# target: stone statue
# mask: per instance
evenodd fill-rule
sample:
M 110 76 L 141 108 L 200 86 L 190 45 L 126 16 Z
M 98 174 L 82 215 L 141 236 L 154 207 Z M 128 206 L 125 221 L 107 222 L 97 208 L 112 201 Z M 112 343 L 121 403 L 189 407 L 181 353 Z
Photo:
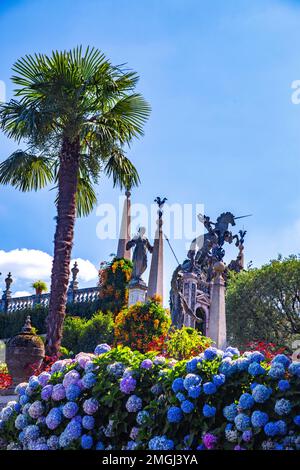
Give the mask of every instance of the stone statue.
M 145 284 L 142 279 L 142 275 L 147 268 L 147 250 L 152 254 L 153 248 L 149 241 L 145 235 L 145 227 L 140 227 L 136 236 L 131 240 L 127 242 L 126 246 L 126 250 L 129 250 L 134 247 L 132 260 L 133 262 L 133 269 L 130 284 Z

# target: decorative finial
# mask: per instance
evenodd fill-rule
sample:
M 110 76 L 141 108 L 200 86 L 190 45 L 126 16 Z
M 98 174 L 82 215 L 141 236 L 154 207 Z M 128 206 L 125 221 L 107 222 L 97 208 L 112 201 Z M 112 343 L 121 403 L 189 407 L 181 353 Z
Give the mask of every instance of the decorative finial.
M 6 287 L 6 291 L 9 291 L 10 289 L 10 287 L 13 281 L 12 277 L 11 272 L 9 272 L 7 278 L 5 280 Z
M 162 200 L 162 198 L 158 196 L 158 197 L 155 198 L 154 202 L 156 202 L 159 208 L 158 212 L 159 218 L 160 219 L 161 219 L 163 214 L 163 210 L 162 210 L 164 205 L 167 200 L 167 199 L 165 196 Z
M 22 329 L 22 332 L 25 333 L 32 333 L 33 331 L 33 329 L 31 323 L 31 318 L 32 317 L 28 316 L 27 315 L 25 323 Z

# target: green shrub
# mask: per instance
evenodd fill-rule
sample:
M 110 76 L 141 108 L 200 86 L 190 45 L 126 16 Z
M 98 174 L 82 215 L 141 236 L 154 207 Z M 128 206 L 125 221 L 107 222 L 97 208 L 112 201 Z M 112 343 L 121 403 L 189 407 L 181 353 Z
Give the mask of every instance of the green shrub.
M 0 313 L 0 339 L 9 338 L 19 333 L 24 325 L 27 316 L 30 315 L 31 319 L 32 326 L 37 330 L 38 334 L 42 334 L 46 333 L 46 322 L 45 322 L 48 312 L 48 308 L 38 305 L 31 309 L 25 309 L 10 313 Z
M 98 312 L 88 320 L 77 317 L 66 317 L 65 319 L 63 333 L 62 346 L 75 354 L 80 351 L 87 352 L 93 352 L 97 344 L 102 343 L 112 343 L 113 339 L 113 319 L 112 314 L 108 313 Z
M 180 329 L 178 329 L 171 332 L 168 339 L 165 343 L 166 350 L 169 356 L 179 360 L 183 359 L 187 359 L 198 354 L 202 352 L 212 344 L 212 340 L 202 335 L 196 330 L 192 328 L 188 327 L 183 327 Z

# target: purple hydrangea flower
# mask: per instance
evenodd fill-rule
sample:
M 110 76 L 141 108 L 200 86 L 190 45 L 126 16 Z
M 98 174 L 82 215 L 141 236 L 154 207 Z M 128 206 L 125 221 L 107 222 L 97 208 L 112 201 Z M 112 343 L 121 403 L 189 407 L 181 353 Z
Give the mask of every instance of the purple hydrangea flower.
M 99 405 L 98 401 L 94 398 L 89 398 L 83 402 L 83 408 L 86 414 L 91 415 L 97 412 Z
M 72 371 L 67 372 L 63 380 L 63 385 L 66 389 L 69 385 L 73 384 L 76 384 L 80 378 L 80 376 L 79 372 L 75 370 L 70 370 Z
M 120 383 L 120 389 L 123 393 L 128 394 L 135 390 L 136 386 L 136 380 L 131 376 L 127 376 L 123 378 Z
M 46 401 L 50 399 L 52 395 L 53 389 L 53 385 L 49 384 L 50 385 L 47 385 L 42 388 L 41 395 L 42 400 Z
M 146 359 L 144 360 L 143 360 L 140 366 L 141 368 L 146 369 L 151 369 L 153 367 L 153 363 L 150 359 Z
M 206 449 L 210 450 L 214 449 L 217 443 L 218 439 L 216 436 L 210 433 L 206 433 L 205 435 L 204 433 L 203 439 L 202 437 L 203 443 Z
M 57 450 L 59 447 L 59 440 L 58 436 L 54 435 L 51 435 L 47 440 L 47 445 L 50 450 Z
M 253 434 L 251 430 L 245 430 L 242 435 L 242 438 L 244 442 L 250 442 L 253 436 Z
M 36 425 L 30 425 L 23 429 L 25 435 L 25 439 L 29 441 L 30 440 L 34 440 L 38 438 L 40 434 L 40 430 L 38 426 Z
M 82 419 L 82 424 L 83 428 L 87 429 L 88 430 L 92 430 L 94 428 L 95 424 L 95 420 L 93 416 L 88 415 L 84 415 Z
M 43 387 L 47 384 L 51 377 L 51 374 L 45 371 L 41 373 L 38 377 L 39 384 Z
M 51 398 L 55 401 L 59 401 L 64 399 L 66 395 L 66 392 L 64 386 L 61 384 L 55 384 L 53 388 Z

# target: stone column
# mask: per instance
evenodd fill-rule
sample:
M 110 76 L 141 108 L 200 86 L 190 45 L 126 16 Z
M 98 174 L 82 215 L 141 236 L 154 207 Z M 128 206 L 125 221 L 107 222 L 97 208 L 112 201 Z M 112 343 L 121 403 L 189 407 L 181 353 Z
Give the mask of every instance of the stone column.
M 140 302 L 144 303 L 146 299 L 147 286 L 146 285 L 141 283 L 137 283 L 137 284 L 129 286 L 129 291 L 128 304 L 129 308 L 132 305 L 137 304 L 135 303 Z
M 214 275 L 213 280 L 211 285 L 210 302 L 210 312 L 208 330 L 208 336 L 216 343 L 216 347 L 220 349 L 226 349 L 226 322 L 225 299 L 225 283 L 223 275 L 225 268 L 225 264 L 221 261 L 214 264 Z
M 163 253 L 163 235 L 162 226 L 163 224 L 161 212 L 159 212 L 159 217 L 157 223 L 157 227 L 153 249 L 150 270 L 148 286 L 147 297 L 150 298 L 157 294 L 161 298 L 161 302 L 163 305 Z
M 197 274 L 190 272 L 185 272 L 183 275 L 183 295 L 185 299 L 190 310 L 195 313 L 196 300 L 197 286 Z M 192 316 L 187 313 L 184 314 L 183 324 L 184 326 L 191 327 L 195 328 L 195 320 Z
M 118 244 L 117 253 L 117 258 L 122 258 L 131 259 L 131 251 L 126 249 L 127 242 L 130 240 L 130 236 L 131 214 L 131 201 L 130 199 L 131 193 L 128 189 L 125 193 L 126 198 L 124 202 L 124 206 L 123 210 L 121 226 Z

